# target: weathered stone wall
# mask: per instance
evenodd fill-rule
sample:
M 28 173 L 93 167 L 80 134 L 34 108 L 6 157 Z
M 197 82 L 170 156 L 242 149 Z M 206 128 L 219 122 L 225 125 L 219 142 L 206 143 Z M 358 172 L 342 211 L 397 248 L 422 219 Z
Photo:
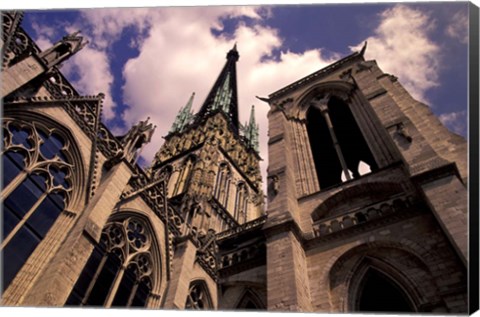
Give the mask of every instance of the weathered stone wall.
M 373 61 L 365 61 L 358 55 L 324 72 L 320 71 L 270 96 L 269 131 L 269 177 L 278 177 L 277 194 L 269 193 L 267 232 L 267 265 L 268 306 L 272 310 L 289 310 L 334 312 L 354 310 L 355 287 L 361 280 L 360 266 L 368 267 L 388 263 L 382 270 L 390 270 L 393 279 L 405 284 L 406 291 L 413 299 L 417 310 L 444 312 L 466 312 L 466 243 L 467 233 L 466 148 L 466 140 L 446 130 L 428 107 L 413 99 L 403 88 L 395 77 L 382 72 Z M 309 99 L 321 93 L 338 91 L 341 87 L 352 87 L 346 98 L 379 166 L 379 170 L 326 190 L 321 190 L 315 181 L 316 173 L 307 136 L 302 131 Z M 376 189 L 381 191 L 382 184 L 393 189 L 392 197 L 400 194 L 423 203 L 423 212 L 416 214 L 407 206 L 404 213 L 383 214 L 383 220 L 356 219 L 367 223 L 362 225 L 345 221 L 356 211 L 388 198 L 374 198 Z M 344 203 L 337 202 L 336 218 L 326 219 L 329 229 L 340 232 L 325 235 L 314 221 L 320 217 L 320 211 L 332 216 L 328 211 L 331 200 L 343 196 Z M 354 193 L 369 191 L 373 191 L 363 199 Z M 368 258 L 375 258 L 368 265 L 361 262 Z M 455 172 L 455 165 L 459 172 L 459 178 Z

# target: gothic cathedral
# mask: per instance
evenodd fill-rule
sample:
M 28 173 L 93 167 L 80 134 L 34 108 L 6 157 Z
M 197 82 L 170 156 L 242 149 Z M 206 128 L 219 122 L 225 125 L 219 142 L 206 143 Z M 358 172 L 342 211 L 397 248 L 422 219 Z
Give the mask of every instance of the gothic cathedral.
M 238 105 L 236 66 L 240 56 L 235 45 L 226 55 L 226 61 L 198 113 L 192 112 L 194 94 L 185 102 L 148 169 L 137 164 L 140 149 L 150 141 L 156 127 L 147 119 L 136 124 L 123 136 L 114 136 L 101 120 L 103 95 L 81 96 L 58 69 L 61 63 L 81 50 L 86 43 L 78 33 L 68 35 L 43 52 L 21 27 L 22 13 L 2 11 L 2 96 L 3 102 L 2 191 L 2 306 L 57 306 L 144 307 L 154 309 L 260 310 L 304 312 L 412 312 L 465 313 L 467 309 L 468 220 L 467 207 L 467 141 L 446 129 L 427 106 L 413 99 L 393 75 L 383 73 L 375 61 L 363 58 L 366 47 L 261 99 L 269 105 L 267 193 L 262 190 L 258 130 L 253 107 L 248 124 L 239 124 Z

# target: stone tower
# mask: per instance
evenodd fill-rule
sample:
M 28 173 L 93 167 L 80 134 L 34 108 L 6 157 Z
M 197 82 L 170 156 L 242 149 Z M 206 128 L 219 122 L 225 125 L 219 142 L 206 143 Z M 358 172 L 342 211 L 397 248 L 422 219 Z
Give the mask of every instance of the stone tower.
M 2 51 L 3 145 L 1 151 L 2 169 L 2 264 L 1 306 L 80 306 L 164 308 L 169 309 L 256 309 L 315 312 L 374 311 L 467 312 L 467 144 L 463 138 L 446 130 L 427 106 L 413 99 L 393 75 L 383 73 L 374 61 L 364 60 L 365 48 L 262 99 L 269 102 L 269 158 L 266 214 L 259 167 L 258 132 L 253 106 L 249 121 L 242 126 L 238 114 L 236 66 L 240 56 L 235 45 L 227 54 L 226 63 L 198 112 L 193 114 L 194 93 L 181 110 L 147 171 L 136 162 L 143 145 L 151 141 L 155 126 L 147 120 L 138 122 L 124 135 L 115 137 L 101 119 L 103 95 L 81 96 L 61 73 L 61 63 L 75 54 L 86 44 L 78 33 L 67 35 L 43 52 L 20 26 L 22 13 L 2 11 Z
M 354 53 L 269 95 L 269 123 L 268 218 L 263 230 L 266 237 L 268 306 L 270 310 L 339 312 L 344 311 L 411 311 L 466 312 L 467 306 L 467 185 L 466 140 L 448 131 L 431 112 L 427 106 L 413 99 L 394 76 L 383 72 L 374 60 L 364 60 L 365 45 L 362 51 Z
M 174 270 L 180 270 L 172 274 L 178 281 L 178 290 L 172 293 L 172 297 L 167 298 L 166 308 L 183 308 L 186 292 L 191 290 L 182 287 L 190 277 L 191 271 L 187 269 L 199 258 L 209 258 L 212 264 L 217 257 L 216 234 L 233 230 L 263 215 L 263 195 L 259 165 L 258 142 L 258 127 L 255 122 L 253 108 L 249 123 L 244 126 L 239 124 L 236 75 L 236 65 L 239 55 L 235 45 L 227 54 L 227 60 L 212 88 L 197 114 L 191 113 L 195 94 L 193 93 L 185 106 L 181 108 L 164 143 L 157 153 L 150 169 L 153 179 L 163 174 L 168 179 L 167 192 L 170 207 L 178 211 L 184 222 L 182 237 L 175 241 Z M 204 270 L 211 276 L 207 279 L 216 292 L 217 287 L 213 284 L 218 282 L 216 265 L 203 265 Z M 192 301 L 187 307 L 197 307 Z

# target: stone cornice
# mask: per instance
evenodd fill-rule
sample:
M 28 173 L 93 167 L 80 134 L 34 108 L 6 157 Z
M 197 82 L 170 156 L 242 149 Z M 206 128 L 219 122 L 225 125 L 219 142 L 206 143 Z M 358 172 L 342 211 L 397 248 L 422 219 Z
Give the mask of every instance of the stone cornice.
M 313 81 L 328 75 L 340 68 L 342 66 L 359 58 L 363 59 L 363 54 L 360 52 L 356 52 L 349 55 L 342 59 L 303 78 L 277 91 L 270 94 L 269 97 L 270 101 L 277 99 L 285 95 L 289 92 L 300 87 L 302 87 L 312 82 Z

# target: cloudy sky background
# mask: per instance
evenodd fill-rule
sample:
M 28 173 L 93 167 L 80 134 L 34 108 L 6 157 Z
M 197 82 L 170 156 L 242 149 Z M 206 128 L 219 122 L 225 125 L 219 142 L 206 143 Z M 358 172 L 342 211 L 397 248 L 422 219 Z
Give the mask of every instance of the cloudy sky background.
M 22 25 L 42 49 L 46 49 L 65 34 L 79 30 L 90 41 L 89 45 L 64 64 L 62 71 L 81 94 L 106 93 L 103 120 L 115 134 L 123 134 L 132 125 L 149 117 L 158 126 L 152 141 L 142 152 L 144 166 L 148 165 L 161 145 L 179 109 L 186 104 L 192 92 L 196 93 L 193 110 L 199 109 L 225 62 L 226 53 L 237 43 L 240 57 L 237 67 L 237 79 L 239 94 L 240 122 L 248 120 L 251 105 L 255 105 L 257 121 L 260 125 L 260 150 L 263 160 L 261 167 L 264 174 L 268 163 L 267 150 L 267 105 L 254 97 L 265 96 L 360 49 L 367 40 L 366 59 L 375 59 L 384 72 L 394 74 L 414 97 L 428 104 L 436 115 L 453 131 L 462 135 L 467 136 L 467 75 L 468 3 L 432 3 L 333 4 L 319 5 L 167 7 L 159 8 L 118 8 L 67 10 L 27 11 Z

